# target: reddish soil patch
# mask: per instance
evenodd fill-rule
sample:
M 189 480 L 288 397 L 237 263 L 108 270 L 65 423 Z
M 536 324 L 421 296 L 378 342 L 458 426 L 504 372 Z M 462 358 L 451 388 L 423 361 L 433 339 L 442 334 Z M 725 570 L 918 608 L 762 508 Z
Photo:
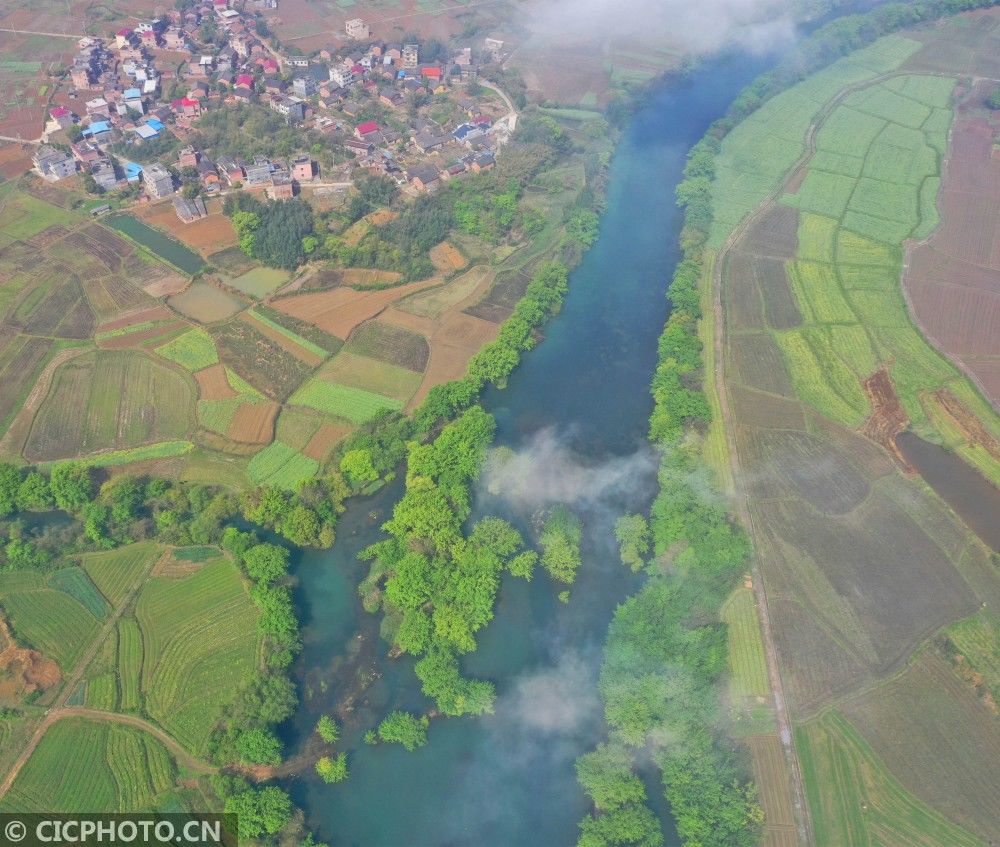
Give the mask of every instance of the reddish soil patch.
M 862 434 L 889 450 L 909 473 L 914 470 L 900 452 L 895 441 L 896 436 L 908 427 L 909 421 L 896 393 L 887 369 L 883 367 L 862 382 L 873 412 L 861 429 Z
M 32 168 L 31 153 L 15 143 L 7 143 L 0 146 L 0 174 L 6 179 L 14 179 Z
M 994 405 L 1000 407 L 1000 289 L 1000 157 L 993 157 L 995 129 L 981 113 L 965 111 L 956 119 L 944 171 L 939 202 L 942 223 L 927 241 L 909 251 L 903 283 L 915 317 L 927 337 L 975 378 Z M 976 91 L 969 98 L 979 98 L 983 92 Z
M 35 650 L 18 647 L 12 637 L 5 620 L 0 617 L 0 688 L 0 702 L 16 702 L 28 695 L 51 688 L 59 682 L 61 677 L 58 665 Z
M 227 378 L 224 366 L 219 363 L 194 373 L 194 377 L 199 387 L 199 398 L 205 400 L 214 400 L 231 399 L 238 396 L 237 392 L 231 387 Z
M 321 463 L 327 456 L 334 445 L 340 440 L 353 431 L 352 427 L 342 426 L 326 423 L 315 433 L 303 450 L 305 455 Z
M 485 345 L 496 338 L 499 331 L 498 324 L 457 311 L 447 315 L 439 322 L 396 310 L 392 310 L 385 315 L 385 321 L 426 335 L 429 339 L 430 356 L 422 383 L 407 406 L 412 409 L 419 405 L 433 386 L 465 375 L 469 359 Z
M 189 280 L 177 274 L 169 274 L 143 287 L 143 291 L 150 296 L 155 298 L 166 297 L 181 293 L 187 287 Z
M 402 285 L 395 288 L 372 291 L 358 291 L 346 288 L 340 288 L 325 292 L 304 294 L 272 301 L 270 305 L 277 310 L 306 321 L 343 340 L 347 338 L 355 327 L 385 310 L 392 303 L 406 296 L 439 283 L 438 279 L 427 280 Z
M 397 282 L 402 276 L 398 272 L 364 268 L 348 268 L 341 271 L 341 280 L 344 285 L 353 286 L 371 286 Z
M 380 226 L 394 220 L 398 215 L 394 212 L 386 208 L 375 210 L 364 218 L 374 226 Z
M 443 242 L 429 251 L 429 257 L 434 265 L 439 271 L 448 272 L 463 269 L 468 265 L 468 261 L 457 248 L 447 242 Z
M 252 444 L 268 444 L 273 440 L 274 422 L 280 407 L 277 403 L 245 403 L 240 405 L 234 416 L 226 436 L 234 442 Z

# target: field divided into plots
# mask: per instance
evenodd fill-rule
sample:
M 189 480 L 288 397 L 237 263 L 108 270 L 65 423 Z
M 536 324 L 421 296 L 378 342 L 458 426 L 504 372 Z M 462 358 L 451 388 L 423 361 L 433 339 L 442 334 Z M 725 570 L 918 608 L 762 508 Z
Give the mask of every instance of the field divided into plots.
M 947 227 L 949 208 L 938 206 L 953 111 L 966 108 L 954 77 L 896 71 L 951 24 L 921 30 L 921 40 L 890 39 L 898 50 L 883 79 L 858 85 L 880 59 L 849 57 L 856 76 L 832 82 L 827 71 L 786 92 L 724 140 L 714 191 L 718 214 L 712 240 L 717 248 L 752 211 L 756 216 L 721 258 L 727 421 L 743 472 L 788 708 L 794 723 L 818 844 L 975 845 L 1000 836 L 995 814 L 1000 779 L 992 753 L 973 752 L 968 743 L 990 752 L 998 745 L 996 630 L 973 613 L 1000 602 L 1000 583 L 988 549 L 907 465 L 893 439 L 904 428 L 951 447 L 988 477 L 1000 480 L 1000 465 L 989 453 L 1000 432 L 1000 421 L 961 372 L 929 344 L 915 326 L 901 288 L 905 243 Z M 733 700 L 752 686 L 747 659 L 754 654 L 754 638 L 735 600 L 729 604 Z M 966 23 L 970 33 L 996 31 L 997 14 L 989 11 Z M 814 151 L 796 170 L 813 116 L 817 116 Z M 926 641 L 942 629 L 947 634 L 948 662 Z M 1000 41 L 980 38 L 984 57 Z M 790 150 L 782 151 L 780 135 L 791 128 Z M 764 766 L 763 753 L 753 748 L 755 765 Z
M 231 702 L 239 688 L 251 679 L 258 668 L 260 643 L 255 624 L 258 613 L 234 564 L 226 558 L 220 557 L 201 563 L 187 576 L 154 576 L 141 590 L 135 606 L 135 620 L 142 635 L 141 650 L 128 622 L 118 634 L 119 666 L 124 673 L 123 695 L 134 700 L 138 684 L 147 714 L 195 754 L 204 754 L 212 728 L 226 704 Z M 123 644 L 128 654 L 121 654 Z
M 66 718 L 52 725 L 43 737 L 36 751 L 22 769 L 9 792 L 0 802 L 0 809 L 24 812 L 131 812 L 156 808 L 157 801 L 173 789 L 176 781 L 176 767 L 170 755 L 160 742 L 141 730 L 128 726 L 76 718 Z

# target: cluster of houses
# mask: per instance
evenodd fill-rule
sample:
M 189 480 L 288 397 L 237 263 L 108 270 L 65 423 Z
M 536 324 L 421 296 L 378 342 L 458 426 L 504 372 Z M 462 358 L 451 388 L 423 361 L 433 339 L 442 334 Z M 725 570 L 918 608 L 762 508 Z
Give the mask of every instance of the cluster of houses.
M 497 115 L 484 114 L 476 102 L 453 86 L 476 77 L 477 69 L 471 46 L 456 51 L 447 62 L 421 62 L 420 45 L 371 41 L 369 26 L 361 19 L 346 21 L 344 45 L 325 48 L 312 57 L 279 55 L 260 34 L 253 11 L 232 9 L 227 0 L 205 0 L 133 28 L 121 28 L 112 39 L 81 38 L 70 72 L 73 90 L 57 92 L 50 109 L 46 138 L 65 136 L 69 144 L 49 143 L 37 148 L 33 164 L 44 179 L 60 180 L 80 171 L 91 176 L 99 189 L 108 190 L 142 180 L 147 197 L 156 200 L 175 195 L 180 183 L 191 184 L 195 170 L 199 191 L 208 194 L 232 187 L 263 188 L 275 200 L 294 197 L 296 185 L 316 178 L 315 162 L 307 155 L 285 162 L 220 156 L 216 161 L 188 144 L 175 161 L 141 166 L 127 160 L 131 146 L 153 143 L 167 133 L 185 142 L 205 110 L 255 102 L 281 115 L 289 123 L 318 131 L 353 159 L 353 168 L 388 174 L 417 191 L 433 190 L 443 180 L 492 167 L 507 126 L 494 126 Z M 423 117 L 413 118 L 419 96 L 444 93 L 454 98 L 465 118 L 455 126 L 443 127 Z M 353 120 L 367 108 L 361 100 L 398 113 L 395 130 L 371 120 Z M 204 213 L 204 202 L 187 192 L 174 201 L 181 220 L 193 220 Z M 482 56 L 493 59 L 503 43 L 487 38 Z M 273 8 L 273 0 L 255 0 L 244 7 Z M 404 114 L 409 132 L 400 132 Z

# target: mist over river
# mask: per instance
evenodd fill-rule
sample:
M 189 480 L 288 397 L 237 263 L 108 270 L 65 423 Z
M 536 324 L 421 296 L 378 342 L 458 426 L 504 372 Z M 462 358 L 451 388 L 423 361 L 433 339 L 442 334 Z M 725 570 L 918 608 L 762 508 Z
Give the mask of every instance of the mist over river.
M 655 465 L 645 441 L 657 337 L 669 312 L 665 292 L 678 257 L 677 236 L 682 217 L 673 200 L 687 150 L 725 110 L 732 98 L 773 60 L 739 54 L 705 60 L 689 78 L 662 86 L 632 118 L 613 159 L 600 238 L 571 276 L 569 293 L 561 313 L 546 326 L 544 342 L 525 356 L 505 391 L 488 391 L 483 405 L 498 421 L 497 443 L 519 452 L 520 483 L 513 496 L 502 499 L 480 486 L 473 517 L 497 513 L 525 528 L 536 510 L 567 497 L 585 520 L 584 559 L 568 603 L 558 601 L 558 588 L 540 569 L 531 583 L 504 577 L 493 622 L 479 635 L 479 651 L 462 659 L 464 673 L 493 681 L 498 692 L 494 716 L 433 719 L 427 746 L 409 753 L 399 745 L 365 746 L 360 735 L 396 707 L 423 713 L 433 706 L 421 693 L 411 658 L 390 659 L 378 633 L 378 617 L 363 612 L 355 589 L 368 564 L 356 562 L 356 553 L 380 537 L 379 528 L 403 490 L 399 480 L 374 497 L 351 500 L 332 551 L 302 553 L 295 568 L 304 646 L 295 675 L 304 697 L 300 710 L 284 729 L 290 755 L 309 751 L 317 717 L 350 702 L 339 750 L 349 752 L 350 777 L 344 784 L 326 786 L 313 774 L 310 757 L 286 784 L 318 839 L 340 847 L 552 847 L 575 844 L 588 801 L 575 780 L 573 760 L 603 739 L 605 731 L 596 683 L 602 644 L 613 609 L 642 582 L 620 565 L 612 534 L 613 521 L 625 511 L 645 509 L 655 491 Z M 650 781 L 650 799 L 663 820 L 667 844 L 677 844 L 660 786 Z

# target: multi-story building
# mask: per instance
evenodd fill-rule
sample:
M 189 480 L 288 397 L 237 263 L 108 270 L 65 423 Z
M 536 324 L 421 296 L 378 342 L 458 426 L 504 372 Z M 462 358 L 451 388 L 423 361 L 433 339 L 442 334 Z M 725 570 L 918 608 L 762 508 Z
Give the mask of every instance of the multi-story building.
M 402 46 L 401 56 L 401 60 L 404 68 L 416 68 L 419 63 L 419 46 L 416 44 L 407 44 Z
M 352 19 L 345 22 L 345 28 L 347 36 L 352 39 L 361 40 L 366 39 L 370 37 L 370 27 L 361 19 Z
M 169 171 L 159 163 L 155 163 L 143 168 L 143 173 L 147 192 L 151 197 L 159 199 L 172 195 L 174 191 L 173 178 Z
M 293 179 L 300 182 L 311 180 L 314 174 L 314 167 L 313 162 L 308 155 L 303 155 L 295 158 L 292 163 L 292 170 L 291 175 Z
M 46 145 L 42 145 L 35 152 L 33 159 L 35 167 L 42 176 L 50 180 L 58 180 L 73 175 L 76 171 L 76 162 L 73 157 L 53 147 Z

